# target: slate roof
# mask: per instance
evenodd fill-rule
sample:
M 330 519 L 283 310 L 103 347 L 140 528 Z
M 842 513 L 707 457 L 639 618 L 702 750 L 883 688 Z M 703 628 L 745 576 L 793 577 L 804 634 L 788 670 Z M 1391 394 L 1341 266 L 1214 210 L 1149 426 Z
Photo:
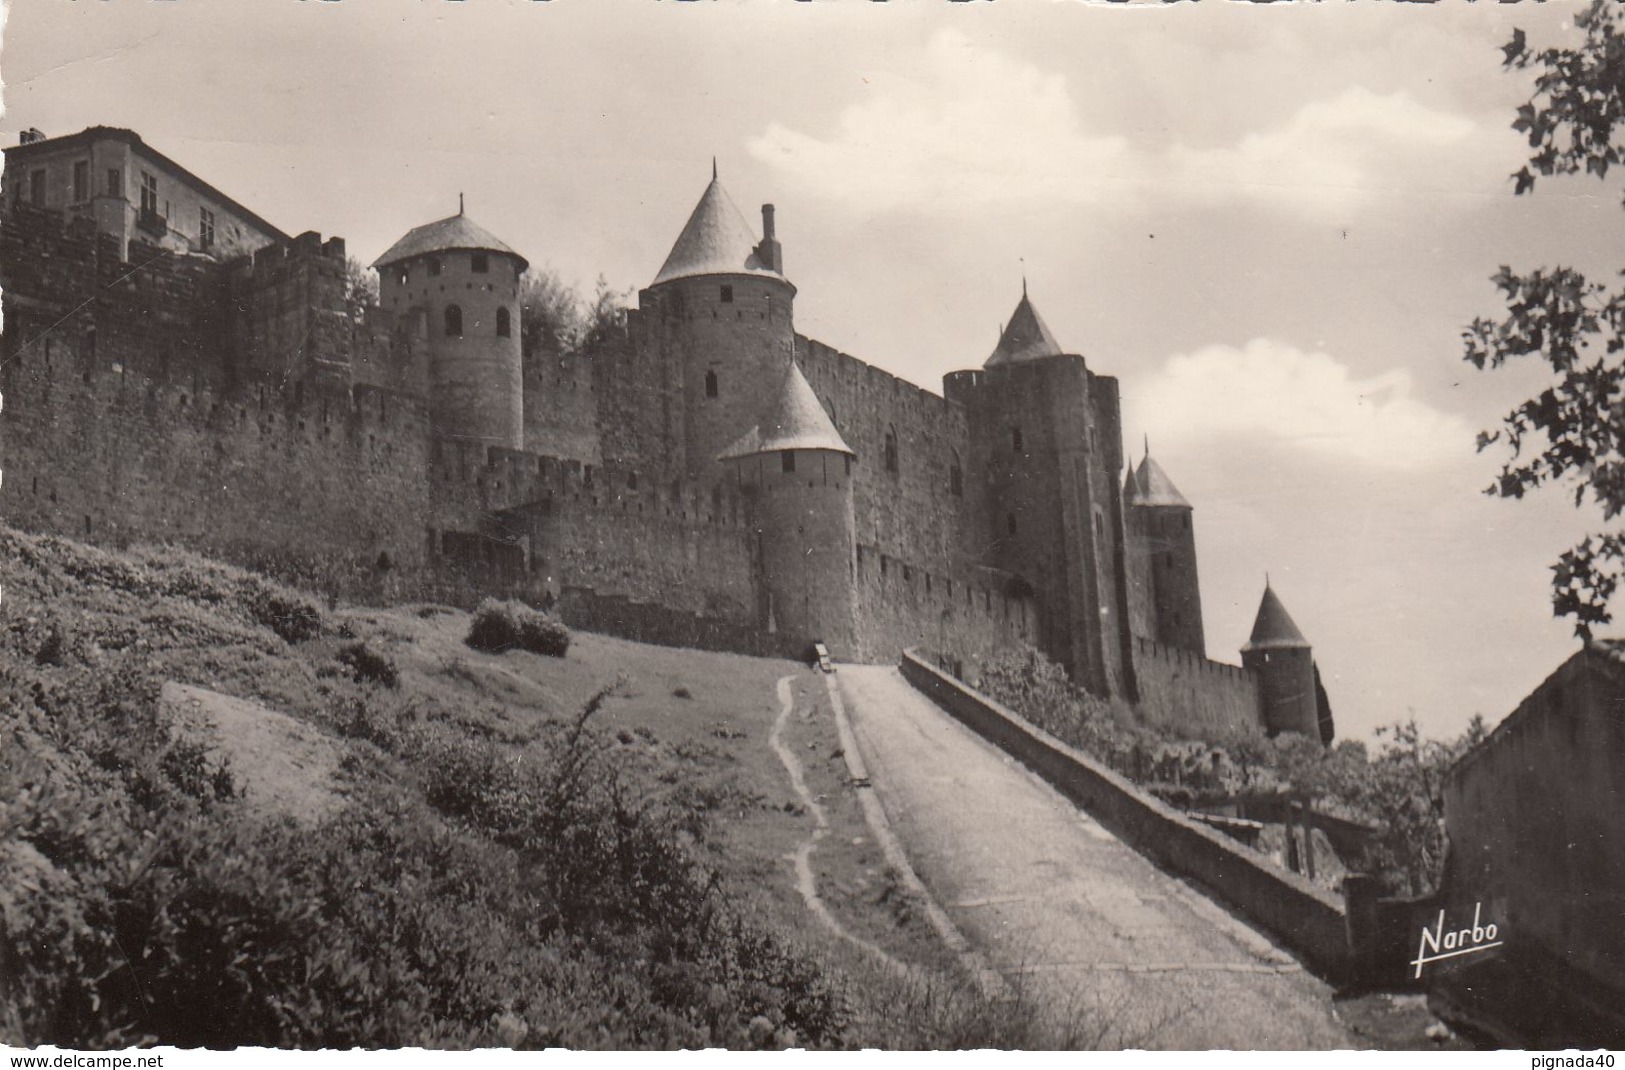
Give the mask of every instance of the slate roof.
M 390 247 L 372 266 L 378 268 L 403 260 L 439 252 L 459 250 L 475 250 L 502 253 L 518 259 L 522 266 L 528 266 L 526 259 L 464 214 L 459 214 L 414 228 Z
M 1276 648 L 1306 648 L 1310 645 L 1270 586 L 1267 583 L 1249 641 L 1243 646 L 1243 651 Z
M 827 413 L 800 369 L 792 362 L 774 405 L 762 423 L 754 427 L 720 455 L 717 460 L 729 460 L 757 454 L 787 450 L 826 450 L 855 456 L 829 418 Z
M 745 218 L 714 175 L 653 282 L 658 284 L 681 278 L 717 274 L 760 274 L 782 279 L 782 275 L 760 260 L 756 253 L 757 237 Z
M 1062 355 L 1063 351 L 1029 299 L 1024 284 L 1022 297 L 994 350 L 984 363 L 984 368 Z
M 1128 499 L 1130 504 L 1145 506 L 1166 506 L 1191 508 L 1190 504 L 1178 490 L 1157 462 L 1147 454 L 1131 480 L 1132 491 Z

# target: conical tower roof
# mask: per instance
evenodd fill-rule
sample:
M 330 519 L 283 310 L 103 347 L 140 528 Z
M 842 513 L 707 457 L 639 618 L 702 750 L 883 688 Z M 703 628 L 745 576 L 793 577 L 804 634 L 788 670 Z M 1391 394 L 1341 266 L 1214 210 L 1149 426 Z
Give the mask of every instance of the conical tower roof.
M 765 420 L 745 434 L 732 446 L 719 455 L 718 460 L 728 460 L 756 454 L 786 450 L 826 450 L 855 456 L 830 420 L 824 408 L 798 366 L 792 361 L 774 405 Z
M 1190 504 L 1178 490 L 1157 462 L 1147 454 L 1143 459 L 1135 478 L 1136 488 L 1133 504 L 1144 506 L 1166 506 L 1191 508 Z
M 782 279 L 782 275 L 760 259 L 757 253 L 758 239 L 743 215 L 723 188 L 714 172 L 711 180 L 653 282 L 657 284 L 688 277 L 716 274 L 760 274 Z
M 529 261 L 465 215 L 460 212 L 454 216 L 413 228 L 373 263 L 375 269 L 400 261 L 434 253 L 458 250 L 491 251 L 514 257 L 525 267 Z
M 984 363 L 984 367 L 989 367 L 1062 355 L 1061 347 L 1030 301 L 1024 283 L 1022 296 L 1008 324 L 1004 329 L 995 349 Z
M 1250 637 L 1242 651 L 1277 648 L 1309 648 L 1309 644 L 1271 587 L 1267 583 Z

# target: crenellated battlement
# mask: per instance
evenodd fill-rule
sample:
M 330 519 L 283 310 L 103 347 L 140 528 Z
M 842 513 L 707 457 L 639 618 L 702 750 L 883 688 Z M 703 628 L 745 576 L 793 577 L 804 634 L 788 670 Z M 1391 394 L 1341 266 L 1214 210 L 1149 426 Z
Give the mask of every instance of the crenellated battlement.
M 722 482 L 708 487 L 680 479 L 659 481 L 643 476 L 634 468 L 623 464 L 589 464 L 576 459 L 473 443 L 436 440 L 430 450 L 430 479 L 450 515 L 472 516 L 475 512 L 496 512 L 531 505 L 594 511 L 612 522 L 615 515 L 630 515 L 682 525 L 743 529 L 747 522 L 747 503 L 738 486 Z
M 579 619 L 624 634 L 794 653 L 821 639 L 838 658 L 890 659 L 912 644 L 966 666 L 1023 643 L 1043 649 L 1099 695 L 1139 698 L 1148 718 L 1229 729 L 1259 716 L 1258 674 L 1203 658 L 1199 640 L 1180 648 L 1138 637 L 1134 563 L 1126 549 L 1118 386 L 1057 343 L 1024 297 L 991 366 L 947 373 L 939 394 L 794 330 L 794 286 L 784 277 L 770 209 L 760 244 L 743 245 L 738 226 L 687 238 L 686 268 L 643 290 L 622 323 L 598 328 L 584 351 L 526 351 L 520 256 L 461 214 L 412 229 L 395 248 L 414 250 L 382 284 L 383 304 L 353 305 L 344 239 L 258 227 L 230 248 L 253 251 L 221 261 L 156 218 L 34 208 L 11 197 L 0 216 L 7 515 L 24 525 L 98 538 L 167 537 L 250 559 L 290 555 L 339 568 L 342 588 L 475 598 L 498 593 L 569 606 Z M 829 465 L 811 466 L 801 445 L 757 456 L 752 480 L 722 458 L 745 434 L 793 411 L 793 427 L 816 427 Z M 792 409 L 777 394 L 793 362 L 804 381 Z

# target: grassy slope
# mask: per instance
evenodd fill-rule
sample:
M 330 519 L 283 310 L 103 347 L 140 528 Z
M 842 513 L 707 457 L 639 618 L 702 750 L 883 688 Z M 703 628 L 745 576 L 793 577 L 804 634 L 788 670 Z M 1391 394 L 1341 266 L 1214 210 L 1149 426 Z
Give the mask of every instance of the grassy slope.
M 781 1044 L 932 1046 L 1045 1044 L 1030 1008 L 987 1005 L 945 968 L 942 951 L 882 866 L 845 779 L 821 681 L 793 663 L 666 649 L 580 634 L 565 659 L 475 653 L 462 644 L 464 613 L 332 609 L 181 551 L 120 554 L 0 530 L 0 861 L 17 877 L 0 888 L 0 1040 L 102 1046 L 152 1040 L 189 1043 L 661 1046 Z M 257 700 L 333 733 L 349 808 L 314 831 L 255 811 L 212 771 L 218 743 L 167 718 L 154 699 L 163 678 Z M 777 712 L 776 681 L 793 674 L 798 705 L 785 730 L 833 824 L 815 856 L 822 891 L 842 926 L 924 970 L 901 981 L 812 919 L 794 888 L 788 856 L 813 830 L 767 740 Z M 358 638 L 400 668 L 398 688 L 363 686 L 340 670 L 335 654 Z M 618 676 L 625 678 L 577 738 L 568 730 L 586 701 Z M 547 794 L 573 775 L 581 782 L 570 795 Z

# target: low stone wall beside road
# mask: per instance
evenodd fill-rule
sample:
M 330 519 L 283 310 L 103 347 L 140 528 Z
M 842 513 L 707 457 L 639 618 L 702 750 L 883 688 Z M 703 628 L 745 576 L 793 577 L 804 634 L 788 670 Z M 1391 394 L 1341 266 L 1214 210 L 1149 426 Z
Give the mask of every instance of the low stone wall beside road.
M 904 678 L 950 714 L 1018 760 L 1140 852 L 1171 871 L 1194 879 L 1246 918 L 1266 930 L 1319 973 L 1339 980 L 1349 976 L 1352 964 L 1343 901 L 1170 808 L 1098 762 L 1025 721 L 1022 717 L 924 662 L 912 652 L 905 652 L 901 667 Z

